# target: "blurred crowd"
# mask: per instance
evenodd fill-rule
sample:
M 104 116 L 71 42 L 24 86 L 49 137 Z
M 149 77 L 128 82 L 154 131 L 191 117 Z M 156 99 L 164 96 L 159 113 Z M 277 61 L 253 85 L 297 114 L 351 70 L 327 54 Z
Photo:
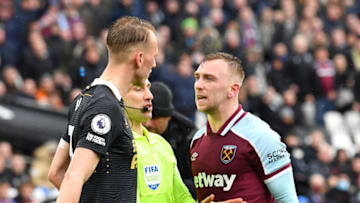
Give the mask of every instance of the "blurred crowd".
M 13 150 L 12 146 L 9 142 L 1 141 L 0 144 L 0 203 L 40 203 L 53 202 L 56 198 L 58 192 L 47 179 L 48 172 L 52 158 L 56 151 L 57 143 L 50 141 L 37 148 L 32 157 L 28 157 Z
M 245 69 L 246 77 L 239 99 L 244 109 L 257 115 L 269 123 L 282 137 L 292 155 L 293 165 L 300 202 L 360 202 L 360 15 L 360 0 L 0 0 L 0 98 L 30 99 L 35 101 L 40 105 L 59 111 L 66 107 L 81 90 L 102 72 L 107 63 L 106 38 L 108 26 L 117 18 L 126 15 L 136 16 L 149 20 L 157 28 L 159 40 L 159 54 L 157 58 L 157 67 L 151 75 L 151 81 L 161 81 L 167 84 L 173 92 L 173 100 L 176 110 L 198 123 L 202 123 L 202 115 L 196 111 L 193 86 L 194 82 L 193 72 L 206 54 L 217 51 L 224 51 L 239 57 L 242 61 Z M 35 155 L 27 160 L 20 154 L 9 155 L 0 153 L 0 203 L 7 202 L 4 191 L 13 188 L 20 194 L 34 191 L 38 188 L 48 188 L 50 192 L 53 187 L 32 181 L 32 173 L 27 172 L 34 165 Z M 18 200 L 18 202 L 33 202 L 30 200 Z M 8 192 L 13 199 L 15 192 Z M 51 192 L 41 193 L 51 196 Z

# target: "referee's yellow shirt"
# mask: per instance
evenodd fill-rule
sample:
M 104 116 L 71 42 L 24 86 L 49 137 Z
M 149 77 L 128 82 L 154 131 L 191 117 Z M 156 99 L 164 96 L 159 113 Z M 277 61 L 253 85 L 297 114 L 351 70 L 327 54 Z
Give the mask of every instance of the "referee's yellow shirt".
M 157 134 L 149 132 L 143 126 L 143 135 L 140 135 L 133 131 L 133 135 L 135 139 L 137 151 L 137 162 L 138 166 L 137 183 L 138 202 L 143 203 L 154 203 L 152 202 L 161 203 L 174 203 L 178 202 L 185 203 L 192 203 L 196 202 L 192 197 L 182 180 L 178 170 L 174 153 L 170 145 L 164 138 Z

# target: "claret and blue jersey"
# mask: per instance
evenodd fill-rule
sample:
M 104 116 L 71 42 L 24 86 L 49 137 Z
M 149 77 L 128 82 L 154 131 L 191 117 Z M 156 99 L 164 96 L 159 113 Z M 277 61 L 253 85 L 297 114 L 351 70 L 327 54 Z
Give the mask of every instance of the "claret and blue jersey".
M 216 133 L 212 132 L 209 123 L 195 134 L 190 147 L 190 153 L 195 186 L 197 191 L 197 198 L 201 200 L 213 193 L 216 201 L 240 197 L 249 203 L 262 202 L 275 202 L 274 198 L 265 184 L 280 176 L 287 171 L 292 170 L 290 160 L 289 154 L 286 150 L 286 145 L 280 141 L 280 136 L 270 128 L 268 124 L 250 113 L 244 111 L 240 105 L 236 111 L 224 124 Z

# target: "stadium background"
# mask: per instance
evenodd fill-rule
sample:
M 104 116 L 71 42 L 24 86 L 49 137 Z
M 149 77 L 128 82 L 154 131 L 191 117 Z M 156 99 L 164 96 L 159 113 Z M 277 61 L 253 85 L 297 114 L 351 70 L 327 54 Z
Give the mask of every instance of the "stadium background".
M 151 75 L 151 81 L 163 81 L 172 89 L 176 109 L 193 120 L 198 126 L 204 123 L 204 115 L 196 112 L 193 87 L 193 72 L 205 54 L 216 51 L 228 52 L 241 58 L 245 67 L 246 77 L 239 99 L 244 109 L 261 117 L 280 133 L 292 155 L 294 173 L 300 202 L 360 202 L 360 9 L 360 0 L 0 0 L 0 202 L 8 202 L 3 199 L 8 196 L 10 202 L 51 202 L 56 196 L 57 192 L 47 180 L 47 172 L 59 138 L 65 129 L 67 106 L 79 91 L 101 73 L 107 62 L 105 40 L 108 26 L 117 18 L 126 15 L 137 16 L 151 21 L 157 29 L 159 38 L 159 55 L 157 59 L 157 68 Z

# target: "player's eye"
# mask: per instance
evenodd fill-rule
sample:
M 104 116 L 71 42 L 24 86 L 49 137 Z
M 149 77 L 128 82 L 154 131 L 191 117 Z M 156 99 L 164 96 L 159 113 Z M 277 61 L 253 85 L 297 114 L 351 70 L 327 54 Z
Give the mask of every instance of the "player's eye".
M 141 91 L 143 88 L 139 86 L 133 86 L 133 90 L 136 91 Z
M 199 75 L 194 75 L 194 77 L 196 81 L 199 80 L 200 76 L 199 78 Z
M 205 77 L 206 80 L 213 80 L 214 79 L 213 76 L 207 75 Z

